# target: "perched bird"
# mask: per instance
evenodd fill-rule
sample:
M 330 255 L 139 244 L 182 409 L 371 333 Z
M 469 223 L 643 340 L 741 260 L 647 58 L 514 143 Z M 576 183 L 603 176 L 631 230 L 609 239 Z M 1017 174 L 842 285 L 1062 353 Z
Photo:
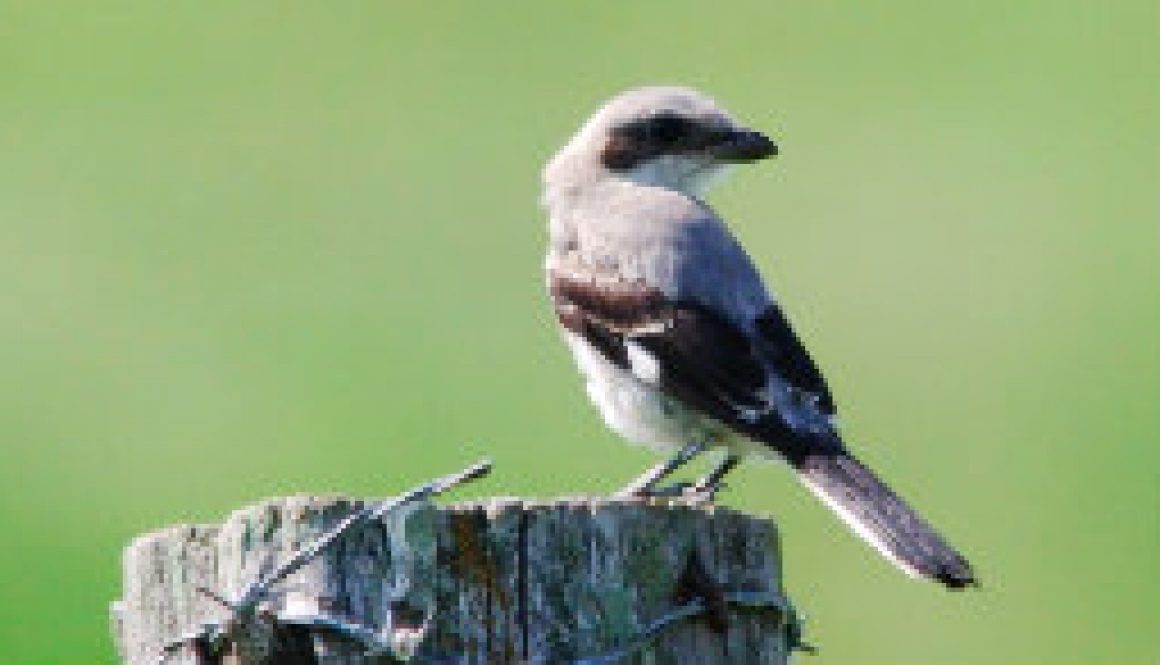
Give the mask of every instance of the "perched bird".
M 976 582 L 970 564 L 889 488 L 847 451 L 838 430 L 833 399 L 817 366 L 801 344 L 746 252 L 702 197 L 730 164 L 754 162 L 778 154 L 775 144 L 764 135 L 740 125 L 708 96 L 684 87 L 646 87 L 625 92 L 601 106 L 543 170 L 543 202 L 550 219 L 546 271 L 552 306 L 587 384 L 587 391 L 609 427 L 632 442 L 679 449 L 677 455 L 647 472 L 621 493 L 629 495 L 665 494 L 658 481 L 704 450 L 723 447 L 725 454 L 712 472 L 681 492 L 712 498 L 722 479 L 748 453 L 785 460 L 804 483 L 856 533 L 904 572 L 958 589 Z

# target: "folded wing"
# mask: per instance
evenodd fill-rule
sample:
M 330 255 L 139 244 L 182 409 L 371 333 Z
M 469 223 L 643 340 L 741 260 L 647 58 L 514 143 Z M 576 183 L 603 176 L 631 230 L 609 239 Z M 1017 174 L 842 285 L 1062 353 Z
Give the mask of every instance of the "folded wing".
M 696 302 L 672 300 L 659 290 L 645 284 L 594 280 L 552 271 L 549 286 L 556 315 L 564 327 L 586 339 L 609 360 L 646 381 L 655 382 L 662 391 L 748 437 L 767 444 L 794 462 L 813 451 L 839 445 L 829 421 L 834 414 L 833 400 L 821 374 L 779 310 L 772 306 L 746 330 L 711 308 Z M 647 372 L 639 365 L 640 354 L 648 354 Z

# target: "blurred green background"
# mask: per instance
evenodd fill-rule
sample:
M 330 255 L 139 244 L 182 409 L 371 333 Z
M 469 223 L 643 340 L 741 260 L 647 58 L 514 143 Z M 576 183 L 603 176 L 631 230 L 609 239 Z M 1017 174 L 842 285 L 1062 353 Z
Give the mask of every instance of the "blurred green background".
M 499 469 L 477 494 L 607 493 L 657 458 L 608 434 L 588 404 L 546 307 L 540 270 L 545 221 L 537 205 L 540 165 L 605 97 L 634 84 L 678 81 L 706 89 L 741 118 L 777 137 L 782 157 L 737 174 L 713 199 L 764 269 L 832 382 L 852 445 L 973 557 L 986 588 L 956 596 L 902 577 L 848 534 L 778 466 L 751 464 L 735 476 L 726 503 L 776 517 L 784 532 L 787 579 L 821 653 L 807 663 L 1156 663 L 1160 584 L 1157 487 L 1160 381 L 1158 232 L 1158 17 L 1155 2 L 832 3 L 641 2 L 578 6 L 543 3 L 53 3 L 0 3 L 0 506 L 0 659 L 5 663 L 114 663 L 105 605 L 119 594 L 119 549 L 135 534 L 173 522 L 220 520 L 230 509 L 271 494 L 334 491 L 374 497 L 491 454 Z

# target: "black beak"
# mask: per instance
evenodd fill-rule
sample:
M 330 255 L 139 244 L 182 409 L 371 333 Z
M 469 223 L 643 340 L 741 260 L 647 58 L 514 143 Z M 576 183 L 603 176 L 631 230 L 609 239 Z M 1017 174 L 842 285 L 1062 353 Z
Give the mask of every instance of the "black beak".
M 778 154 L 778 150 L 776 144 L 766 136 L 758 132 L 749 130 L 733 130 L 723 134 L 708 147 L 709 153 L 716 158 L 726 162 L 751 162 L 765 159 Z

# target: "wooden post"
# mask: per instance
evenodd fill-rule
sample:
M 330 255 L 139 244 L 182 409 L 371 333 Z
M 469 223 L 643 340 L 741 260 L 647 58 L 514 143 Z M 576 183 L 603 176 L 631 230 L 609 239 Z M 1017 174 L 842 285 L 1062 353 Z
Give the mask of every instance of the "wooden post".
M 726 509 L 670 502 L 581 498 L 540 502 L 501 498 L 436 508 L 427 502 L 352 530 L 282 584 L 269 604 L 282 616 L 322 615 L 388 635 L 393 643 L 414 647 L 414 662 L 568 664 L 782 664 L 798 638 L 796 619 L 782 592 L 778 536 L 773 522 Z M 112 605 L 113 630 L 123 662 L 134 665 L 156 664 L 164 646 L 206 622 L 226 618 L 230 612 L 196 587 L 235 599 L 250 581 L 284 560 L 363 504 L 338 497 L 293 497 L 266 501 L 234 512 L 222 525 L 171 527 L 136 538 L 124 552 L 124 596 Z M 368 656 L 365 646 L 331 632 L 284 626 L 271 614 L 266 649 L 241 649 L 216 660 L 190 646 L 176 650 L 167 662 L 202 665 L 218 662 L 252 665 L 303 663 L 360 665 L 395 661 L 387 656 Z M 735 591 L 776 599 L 778 603 L 734 603 Z M 639 641 L 640 651 L 619 654 L 650 626 L 656 633 Z M 682 607 L 690 616 L 659 629 L 665 617 Z

